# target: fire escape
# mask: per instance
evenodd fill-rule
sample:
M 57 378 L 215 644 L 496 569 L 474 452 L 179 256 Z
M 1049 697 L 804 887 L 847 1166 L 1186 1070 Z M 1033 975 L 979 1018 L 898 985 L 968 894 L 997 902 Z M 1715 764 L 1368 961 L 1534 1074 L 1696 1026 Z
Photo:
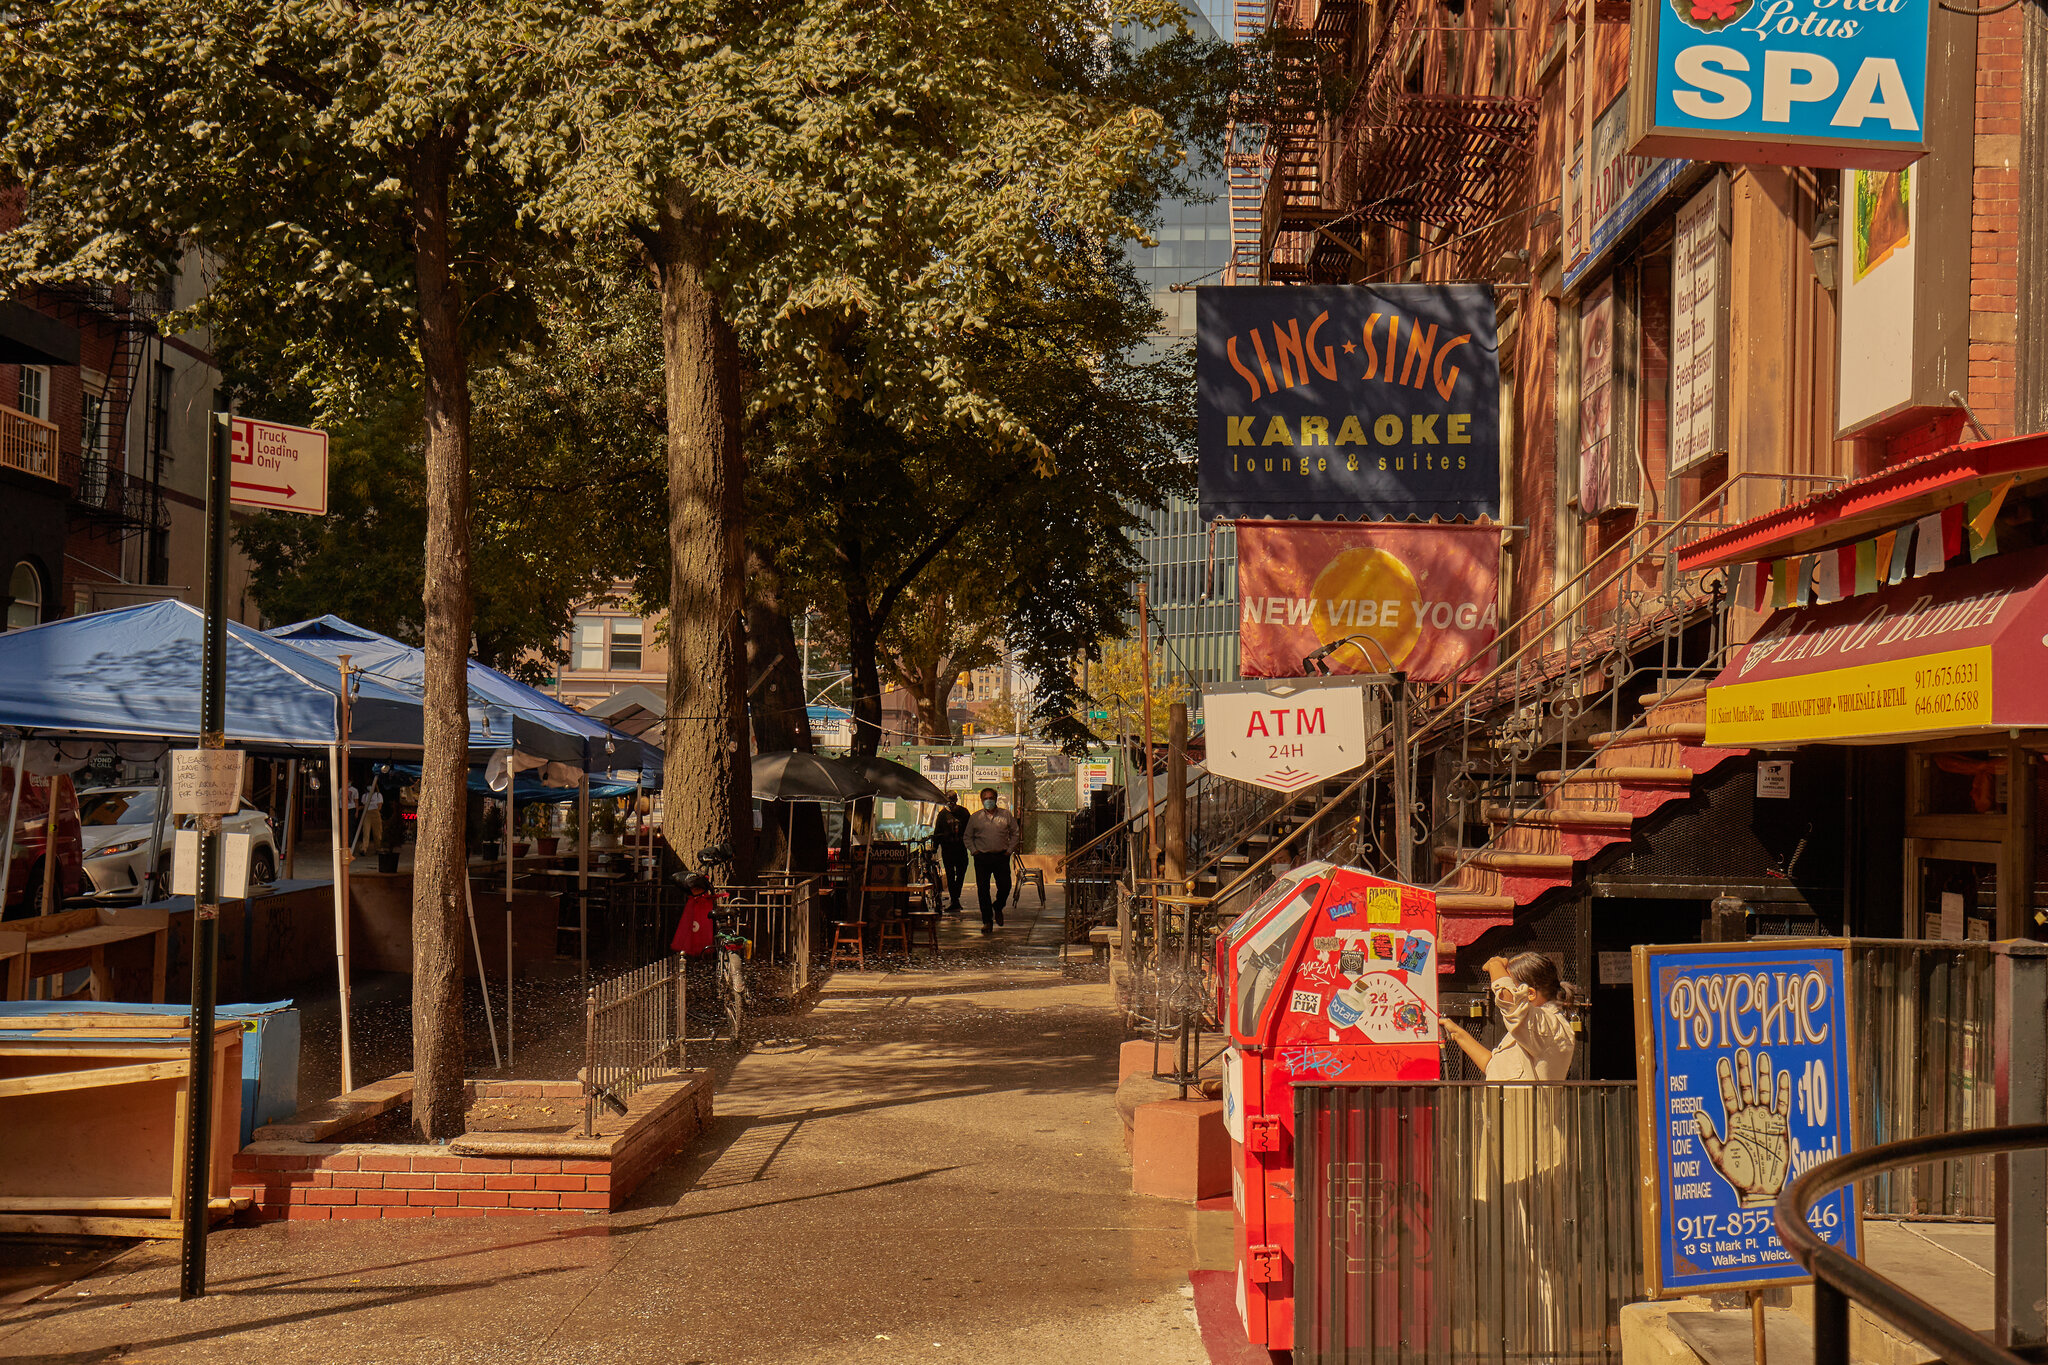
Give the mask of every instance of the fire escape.
M 145 381 L 145 362 L 150 343 L 158 338 L 156 319 L 164 309 L 162 300 L 94 281 L 38 285 L 38 292 L 55 314 L 88 335 L 96 333 L 111 340 L 107 371 L 96 393 L 88 387 L 87 399 L 98 404 L 97 429 L 83 433 L 78 455 L 65 457 L 62 479 L 72 491 L 70 523 L 118 543 L 138 534 L 149 534 L 153 542 L 144 564 L 154 560 L 170 521 L 161 486 L 163 452 L 167 437 L 155 412 L 146 408 L 142 445 L 142 472 L 130 472 L 121 459 L 135 394 Z
M 1276 0 L 1273 77 L 1267 112 L 1267 163 L 1260 226 L 1263 281 L 1274 283 L 1340 283 L 1380 269 L 1369 228 L 1399 224 L 1415 234 L 1433 228 L 1444 238 L 1461 237 L 1491 224 L 1506 213 L 1522 181 L 1536 127 L 1537 100 L 1513 96 L 1512 28 L 1489 26 L 1479 0 L 1452 7 L 1441 0 L 1389 0 L 1374 6 L 1346 0 Z

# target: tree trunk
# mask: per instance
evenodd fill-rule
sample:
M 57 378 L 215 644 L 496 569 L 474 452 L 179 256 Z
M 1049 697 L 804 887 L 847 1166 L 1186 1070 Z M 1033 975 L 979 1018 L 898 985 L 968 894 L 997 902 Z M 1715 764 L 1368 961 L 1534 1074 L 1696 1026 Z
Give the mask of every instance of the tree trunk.
M 780 576 L 772 561 L 751 545 L 747 552 L 746 642 L 748 674 L 753 692 L 750 707 L 756 748 L 760 753 L 793 750 L 813 753 L 815 745 L 808 719 L 799 647 L 792 623 L 782 605 Z
M 414 154 L 411 185 L 426 435 L 425 458 L 427 515 L 424 574 L 424 730 L 413 900 L 413 1125 L 423 1139 L 444 1140 L 464 1130 L 463 922 L 464 828 L 469 729 L 466 667 L 471 636 L 469 406 L 460 289 L 451 272 L 449 189 L 461 134 L 449 128 L 424 142 Z
M 952 686 L 952 675 L 943 671 L 943 664 L 920 662 L 917 667 L 918 677 L 917 686 L 922 692 L 917 696 L 921 736 L 927 743 L 944 743 L 950 740 L 949 699 Z
M 660 285 L 668 426 L 669 519 L 671 566 L 669 715 L 667 726 L 663 834 L 672 852 L 695 867 L 699 850 L 715 843 L 731 847 L 737 868 L 750 867 L 752 833 L 742 622 L 744 526 L 737 341 L 706 278 L 706 225 L 696 221 L 689 205 L 672 196 L 650 238 Z

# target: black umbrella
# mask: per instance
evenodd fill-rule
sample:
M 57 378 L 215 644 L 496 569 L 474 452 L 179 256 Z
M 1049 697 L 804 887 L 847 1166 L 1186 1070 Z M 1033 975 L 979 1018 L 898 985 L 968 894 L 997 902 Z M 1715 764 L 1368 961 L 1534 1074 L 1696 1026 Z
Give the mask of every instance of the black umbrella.
M 864 792 L 887 797 L 932 803 L 944 803 L 945 793 L 916 771 L 901 764 L 877 757 L 846 759 L 843 765 L 853 771 L 863 784 Z
M 751 768 L 752 795 L 765 800 L 842 803 L 867 794 L 872 790 L 849 764 L 799 751 L 781 751 L 754 756 Z

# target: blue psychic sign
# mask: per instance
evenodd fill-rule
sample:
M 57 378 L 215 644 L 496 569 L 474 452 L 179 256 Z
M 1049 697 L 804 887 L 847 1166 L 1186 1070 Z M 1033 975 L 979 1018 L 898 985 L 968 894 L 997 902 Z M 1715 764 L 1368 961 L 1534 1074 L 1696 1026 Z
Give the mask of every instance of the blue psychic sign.
M 1630 134 L 1633 154 L 1792 165 L 1899 169 L 1925 154 L 1931 0 L 1634 0 L 1631 27 Z
M 1499 508 L 1499 363 L 1495 299 L 1490 284 L 1198 287 L 1197 356 L 1200 518 L 1391 520 L 1497 516 Z
M 1813 1166 L 1844 1154 L 1851 1145 L 1846 952 L 1818 941 L 1777 941 L 1690 947 L 1636 947 L 1634 955 L 1645 1188 L 1646 1271 L 1654 1297 L 1802 1281 L 1807 1274 L 1782 1246 L 1771 1208 L 1786 1184 Z M 1808 1212 L 1809 1223 L 1822 1238 L 1853 1256 L 1858 1252 L 1854 1187 L 1831 1195 Z

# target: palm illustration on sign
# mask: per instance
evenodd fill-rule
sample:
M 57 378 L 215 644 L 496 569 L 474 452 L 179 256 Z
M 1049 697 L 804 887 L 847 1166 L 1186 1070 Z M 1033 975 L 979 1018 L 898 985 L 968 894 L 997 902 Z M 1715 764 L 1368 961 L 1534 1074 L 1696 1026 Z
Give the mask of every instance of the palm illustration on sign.
M 1774 1202 L 1788 1175 L 1791 1153 L 1788 1115 L 1792 1089 L 1789 1071 L 1776 1074 L 1775 1099 L 1769 1054 L 1756 1054 L 1752 1081 L 1751 1055 L 1747 1047 L 1737 1050 L 1732 1067 L 1726 1056 L 1716 1066 L 1724 1111 L 1723 1138 L 1704 1111 L 1694 1112 L 1694 1126 L 1711 1164 L 1736 1192 L 1740 1206 L 1767 1206 Z

